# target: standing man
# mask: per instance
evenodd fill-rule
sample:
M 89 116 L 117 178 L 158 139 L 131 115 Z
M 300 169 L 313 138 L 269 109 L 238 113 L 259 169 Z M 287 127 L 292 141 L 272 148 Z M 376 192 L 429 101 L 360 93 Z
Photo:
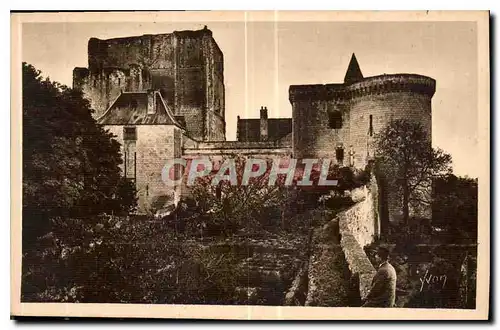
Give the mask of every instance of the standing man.
M 396 289 L 396 281 L 397 277 L 395 269 L 389 262 L 389 249 L 380 246 L 377 250 L 376 259 L 379 264 L 379 267 L 372 281 L 371 289 L 365 300 L 363 307 L 395 307 Z

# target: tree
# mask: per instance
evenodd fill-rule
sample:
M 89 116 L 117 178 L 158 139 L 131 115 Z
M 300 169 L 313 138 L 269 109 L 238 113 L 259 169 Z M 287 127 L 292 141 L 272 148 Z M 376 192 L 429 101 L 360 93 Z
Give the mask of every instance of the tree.
M 124 216 L 100 216 L 90 219 L 65 219 L 50 233 L 35 241 L 35 247 L 24 253 L 21 292 L 21 302 L 50 302 L 176 304 L 211 304 L 234 303 L 234 293 L 238 279 L 242 277 L 242 269 L 237 266 L 241 258 L 235 251 L 219 251 L 200 244 L 191 244 L 178 240 L 179 236 L 169 228 L 166 222 L 160 221 L 150 222 L 140 218 Z
M 320 206 L 321 196 L 328 195 L 322 204 L 330 208 L 339 209 L 353 204 L 351 198 L 343 196 L 344 190 L 349 190 L 364 184 L 349 168 L 341 168 L 337 166 L 330 166 L 326 175 L 322 173 L 322 162 L 315 163 L 308 175 L 305 171 L 305 164 L 297 163 L 289 183 L 285 174 L 278 175 L 274 184 L 269 184 L 273 164 L 277 159 L 262 159 L 262 164 L 265 168 L 261 175 L 249 179 L 248 184 L 243 184 L 243 177 L 250 160 L 240 154 L 216 160 L 212 160 L 213 165 L 212 173 L 204 177 L 197 178 L 190 190 L 191 197 L 194 202 L 196 211 L 186 217 L 178 216 L 187 226 L 202 232 L 206 235 L 220 234 L 230 235 L 242 230 L 253 233 L 263 230 L 271 231 L 279 229 L 287 231 L 304 230 L 309 224 L 304 223 L 298 224 L 293 223 L 294 218 L 297 214 Z M 235 172 L 235 184 L 231 184 L 228 180 L 221 181 L 216 185 L 210 184 L 216 175 L 220 175 L 220 165 L 230 161 L 234 162 Z M 289 158 L 285 157 L 279 160 L 280 167 L 286 167 L 290 165 Z M 337 180 L 337 185 L 328 185 L 321 183 L 320 179 Z M 251 172 L 259 172 L 261 166 L 253 163 Z M 309 178 L 310 184 L 298 183 L 302 181 L 305 174 Z M 188 164 L 185 171 L 188 173 L 192 164 Z M 225 176 L 230 176 L 226 169 Z
M 477 229 L 478 219 L 477 214 L 478 204 L 478 183 L 476 179 L 465 177 L 458 177 L 452 174 L 434 180 L 434 189 L 433 214 L 434 218 L 433 223 L 437 226 L 439 226 L 446 230 L 455 241 L 459 237 L 477 239 Z
M 430 138 L 421 124 L 404 120 L 393 120 L 376 136 L 376 153 L 375 160 L 377 169 L 383 173 L 390 186 L 396 189 L 394 196 L 399 193 L 402 197 L 401 204 L 404 224 L 408 224 L 410 206 L 431 205 L 432 179 L 451 171 L 451 156 L 439 149 L 432 148 Z
M 135 207 L 135 190 L 121 175 L 119 167 L 121 163 L 120 146 L 112 134 L 104 130 L 93 118 L 89 102 L 83 97 L 81 92 L 42 78 L 39 71 L 29 64 L 23 63 L 23 232 L 32 230 L 36 233 L 53 217 L 81 217 L 103 213 L 127 213 Z
M 256 232 L 266 228 L 286 228 L 285 213 L 289 208 L 289 197 L 290 189 L 283 186 L 285 176 L 279 175 L 275 185 L 268 185 L 271 164 L 270 160 L 266 161 L 267 167 L 266 172 L 260 176 L 250 178 L 247 184 L 241 184 L 245 166 L 246 158 L 242 156 L 236 155 L 215 162 L 212 174 L 198 179 L 191 189 L 191 196 L 196 201 L 198 212 L 192 219 L 186 220 L 191 226 L 196 226 L 201 233 L 203 227 L 206 234 L 217 234 L 225 236 L 231 235 L 243 230 L 247 231 Z M 237 179 L 237 184 L 233 185 L 227 180 L 222 181 L 217 185 L 212 185 L 211 183 L 220 166 L 227 159 L 234 159 Z

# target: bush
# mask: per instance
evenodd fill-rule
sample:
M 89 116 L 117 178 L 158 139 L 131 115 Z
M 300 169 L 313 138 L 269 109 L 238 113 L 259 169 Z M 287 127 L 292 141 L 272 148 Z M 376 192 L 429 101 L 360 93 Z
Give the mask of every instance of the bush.
M 473 261 L 467 264 L 468 269 L 464 269 L 464 250 L 457 247 L 447 247 L 443 245 L 424 245 L 416 246 L 410 243 L 395 245 L 392 250 L 389 260 L 396 270 L 397 278 L 397 298 L 396 303 L 398 307 L 413 308 L 465 308 L 475 304 L 475 295 L 469 292 L 475 290 L 476 281 L 474 274 L 476 266 Z M 364 248 L 372 264 L 376 267 L 375 255 L 377 247 L 382 242 L 376 242 Z M 463 293 L 461 281 L 467 283 L 469 295 Z M 465 260 L 473 260 L 473 258 L 466 258 Z M 465 278 L 463 273 L 468 273 Z
M 461 304 L 459 290 L 459 273 L 455 265 L 443 258 L 434 257 L 431 263 L 427 266 L 428 274 L 432 274 L 440 276 L 446 276 L 446 282 L 442 281 L 431 282 L 428 284 L 422 286 L 421 283 L 417 283 L 411 290 L 406 307 L 411 308 L 460 308 Z
M 410 218 L 407 224 L 396 224 L 390 223 L 389 225 L 388 232 L 385 239 L 387 243 L 392 243 L 398 245 L 404 246 L 412 244 L 426 243 L 430 243 L 432 236 L 432 228 L 430 224 L 430 219 L 420 218 Z
M 21 300 L 25 302 L 157 303 L 220 303 L 234 301 L 235 276 L 238 272 L 236 256 L 230 252 L 214 254 L 199 244 L 187 244 L 182 236 L 173 234 L 166 223 L 121 217 L 102 217 L 93 221 L 77 219 L 55 221 L 53 225 L 54 231 L 36 241 L 36 247 L 29 252 L 23 253 L 22 291 Z
M 477 211 L 478 207 L 478 180 L 465 177 L 458 177 L 452 174 L 434 180 L 433 185 L 434 198 L 432 203 L 433 219 L 433 225 L 440 228 L 444 231 L 450 242 L 456 243 L 460 240 L 468 239 L 473 241 L 477 241 L 478 215 Z
M 205 235 L 231 236 L 239 232 L 260 232 L 268 230 L 286 229 L 287 210 L 291 209 L 292 193 L 290 188 L 282 184 L 284 180 L 283 176 L 278 177 L 276 185 L 268 185 L 269 171 L 261 176 L 250 179 L 247 185 L 240 184 L 242 179 L 246 159 L 241 156 L 234 156 L 238 184 L 234 185 L 227 181 L 222 181 L 216 187 L 210 183 L 216 173 L 217 169 L 210 175 L 197 180 L 191 189 L 192 199 L 196 201 L 196 206 L 192 217 L 184 220 L 190 224 L 190 230 L 194 230 L 194 234 Z

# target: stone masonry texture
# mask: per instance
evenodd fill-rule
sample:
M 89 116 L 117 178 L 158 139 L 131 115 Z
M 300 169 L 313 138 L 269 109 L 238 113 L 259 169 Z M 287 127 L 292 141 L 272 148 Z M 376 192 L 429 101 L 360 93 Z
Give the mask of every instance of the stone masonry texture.
M 338 214 L 337 217 L 339 223 L 340 245 L 344 253 L 345 258 L 352 276 L 358 279 L 359 283 L 359 298 L 364 299 L 370 290 L 372 281 L 375 271 L 363 248 L 374 241 L 380 234 L 379 222 L 377 209 L 376 194 L 374 194 L 376 186 L 373 182 L 369 186 L 364 188 L 365 198 L 347 210 Z
M 403 119 L 421 124 L 427 133 L 430 144 L 432 133 L 431 101 L 435 91 L 435 79 L 415 74 L 395 74 L 361 78 L 359 73 L 354 80 L 348 79 L 349 83 L 318 85 L 292 85 L 289 89 L 289 99 L 292 105 L 293 139 L 292 154 L 297 158 L 331 158 L 334 164 L 360 169 L 364 169 L 374 155 L 374 141 L 376 134 L 385 128 L 392 120 Z M 393 187 L 387 187 L 388 218 L 392 222 L 399 222 L 401 218 L 400 196 L 394 193 Z M 343 149 L 345 158 L 336 159 L 336 152 L 338 148 Z M 427 210 L 419 210 L 419 215 L 429 216 L 430 212 L 430 205 Z
M 194 31 L 176 31 L 166 34 L 134 36 L 104 40 L 91 38 L 88 43 L 88 67 L 73 69 L 73 87 L 82 90 L 90 102 L 97 120 L 109 109 L 117 108 L 144 116 L 148 121 L 138 121 L 134 114 L 128 116 L 130 122 L 111 123 L 103 121 L 129 152 L 136 154 L 136 183 L 139 193 L 140 209 L 150 208 L 160 196 L 171 194 L 161 181 L 161 169 L 169 157 L 219 156 L 237 154 L 267 158 L 285 157 L 304 158 L 329 158 L 332 163 L 361 170 L 374 155 L 373 144 L 375 135 L 394 119 L 405 119 L 422 123 L 430 138 L 432 125 L 431 102 L 436 83 L 434 79 L 416 74 L 387 74 L 365 78 L 353 53 L 343 83 L 308 85 L 293 85 L 289 87 L 289 97 L 292 107 L 292 118 L 267 118 L 267 107 L 261 107 L 259 118 L 251 119 L 238 118 L 238 141 L 226 141 L 224 66 L 223 54 L 209 28 Z M 141 113 L 136 103 L 124 104 L 124 93 L 137 93 L 141 95 L 156 93 L 164 104 L 161 116 Z M 387 187 L 388 219 L 396 222 L 399 217 L 396 196 L 390 194 L 391 188 Z M 124 126 L 137 127 L 137 141 L 133 144 L 122 141 Z M 159 123 L 155 118 L 168 118 Z
M 206 29 L 195 31 L 176 31 L 170 34 L 150 35 L 103 40 L 91 38 L 88 44 L 88 68 L 75 68 L 73 74 L 73 87 L 82 90 L 89 99 L 97 117 L 103 114 L 119 95 L 121 91 L 136 92 L 150 89 L 159 90 L 169 107 L 173 109 L 175 115 L 184 116 L 188 135 L 199 140 L 225 140 L 225 119 L 223 63 L 223 55 L 212 36 L 212 32 Z
M 435 79 L 415 74 L 387 74 L 365 78 L 353 53 L 343 83 L 289 86 L 289 100 L 292 106 L 292 118 L 268 118 L 267 107 L 261 107 L 259 118 L 242 119 L 238 117 L 237 141 L 226 141 L 224 66 L 223 54 L 207 27 L 196 31 L 177 31 L 168 34 L 148 35 L 102 40 L 92 37 L 88 43 L 88 67 L 73 69 L 73 87 L 81 90 L 89 100 L 99 122 L 115 135 L 124 157 L 123 174 L 134 180 L 138 194 L 138 213 L 153 213 L 189 193 L 186 184 L 170 188 L 162 181 L 162 171 L 167 159 L 180 158 L 188 159 L 205 156 L 215 159 L 236 155 L 268 159 L 287 158 L 326 158 L 336 164 L 358 170 L 364 168 L 374 155 L 374 136 L 394 119 L 405 119 L 422 124 L 431 141 L 432 120 L 431 105 L 436 85 Z M 306 298 L 306 305 L 345 306 L 350 284 L 342 280 L 346 270 L 357 280 L 360 299 L 367 295 L 375 270 L 362 248 L 379 236 L 386 221 L 399 221 L 399 197 L 391 187 L 379 186 L 373 175 L 370 183 L 352 194 L 357 204 L 341 213 L 319 232 L 329 234 L 316 236 L 313 252 L 308 264 L 309 291 Z M 132 131 L 134 138 L 127 137 Z
M 180 148 L 182 136 L 180 128 L 170 125 L 143 125 L 137 127 L 136 162 L 136 169 L 135 178 L 138 197 L 138 208 L 142 211 L 152 211 L 164 205 L 154 205 L 160 203 L 172 202 L 177 198 L 175 189 L 166 185 L 163 181 L 161 175 L 166 159 L 181 158 L 181 148 Z M 114 126 L 104 126 L 117 136 L 117 140 L 122 144 L 122 154 L 124 154 L 124 149 L 123 130 L 125 126 L 113 125 Z

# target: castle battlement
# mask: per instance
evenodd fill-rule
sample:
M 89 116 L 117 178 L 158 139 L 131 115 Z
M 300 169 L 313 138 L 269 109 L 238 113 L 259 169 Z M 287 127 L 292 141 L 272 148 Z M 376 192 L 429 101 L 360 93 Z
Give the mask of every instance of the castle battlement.
M 182 117 L 188 136 L 200 141 L 217 140 L 225 140 L 225 115 L 223 54 L 212 36 L 212 32 L 206 28 L 193 31 L 176 31 L 164 34 L 148 34 L 140 36 L 124 37 L 103 40 L 91 37 L 88 43 L 88 68 L 75 68 L 73 72 L 73 87 L 83 91 L 95 111 L 94 115 L 97 119 L 112 106 L 115 99 L 123 92 L 134 92 L 141 93 L 151 89 L 158 90 L 166 104 L 176 117 Z
M 89 66 L 89 70 L 105 68 L 125 68 L 130 65 L 137 64 L 145 65 L 156 68 L 168 68 L 173 60 L 170 55 L 172 55 L 172 44 L 187 39 L 195 39 L 199 40 L 206 39 L 207 41 L 212 39 L 212 31 L 206 28 L 198 30 L 189 30 L 173 31 L 172 33 L 154 34 L 146 34 L 139 36 L 135 36 L 112 38 L 108 39 L 90 38 L 88 44 Z M 208 46 L 199 44 L 200 49 Z M 216 51 L 221 52 L 217 45 Z M 160 60 L 161 56 L 165 58 Z
M 398 92 L 409 92 L 423 94 L 432 97 L 435 92 L 436 84 L 435 80 L 426 76 L 414 74 L 385 74 L 364 78 L 360 81 L 345 84 L 336 84 L 292 85 L 289 89 L 289 100 L 292 102 L 301 100 L 348 101 L 362 96 L 375 95 Z
M 415 74 L 385 74 L 366 78 L 362 81 L 351 84 L 345 87 L 346 95 L 349 98 L 353 98 L 373 94 L 379 94 L 395 92 L 406 92 L 404 91 L 425 94 L 431 97 L 434 96 L 436 84 L 435 80 L 429 77 Z

